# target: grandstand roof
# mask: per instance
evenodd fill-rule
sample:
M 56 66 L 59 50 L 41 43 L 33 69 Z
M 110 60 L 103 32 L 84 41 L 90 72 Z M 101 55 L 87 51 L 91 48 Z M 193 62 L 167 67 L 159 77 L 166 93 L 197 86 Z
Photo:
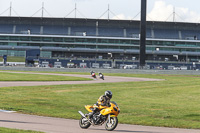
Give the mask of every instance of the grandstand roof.
M 134 20 L 119 20 L 97 19 L 93 19 L 73 18 L 55 18 L 29 17 L 0 17 L 0 24 L 12 24 L 16 25 L 19 24 L 38 25 L 49 25 L 74 26 L 92 26 L 96 27 L 98 21 L 98 27 L 110 27 L 129 28 L 138 28 L 140 25 L 140 21 Z M 184 30 L 200 30 L 200 24 L 198 23 L 190 23 L 178 22 L 174 22 L 154 21 L 147 21 L 147 28 L 154 29 L 154 28 L 165 29 L 174 29 L 179 30 L 177 29 Z

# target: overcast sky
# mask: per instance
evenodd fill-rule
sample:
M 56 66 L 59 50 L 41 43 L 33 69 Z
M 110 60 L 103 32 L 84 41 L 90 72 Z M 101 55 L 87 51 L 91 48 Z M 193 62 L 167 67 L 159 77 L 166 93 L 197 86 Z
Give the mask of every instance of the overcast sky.
M 77 8 L 76 13 L 76 18 L 108 18 L 108 4 L 110 9 L 109 18 L 112 19 L 124 19 L 129 20 L 133 19 L 136 20 L 140 19 L 140 8 L 141 0 L 0 0 L 0 16 L 9 16 L 10 12 L 9 8 L 12 1 L 12 7 L 11 16 L 24 16 L 31 17 L 29 16 L 38 17 L 42 17 L 42 3 L 44 3 L 44 17 L 60 17 L 75 18 L 75 3 Z M 147 20 L 160 21 L 173 21 L 173 12 L 175 9 L 175 21 L 200 23 L 200 0 L 147 0 L 148 4 L 147 9 Z

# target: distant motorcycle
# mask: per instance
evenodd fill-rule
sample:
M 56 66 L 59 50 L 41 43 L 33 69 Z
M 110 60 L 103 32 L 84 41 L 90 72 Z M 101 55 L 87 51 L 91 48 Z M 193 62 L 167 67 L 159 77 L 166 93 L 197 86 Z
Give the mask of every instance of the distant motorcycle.
M 91 71 L 91 76 L 96 79 L 96 75 L 94 71 Z
M 99 76 L 99 78 L 103 80 L 104 80 L 104 76 L 100 71 Z

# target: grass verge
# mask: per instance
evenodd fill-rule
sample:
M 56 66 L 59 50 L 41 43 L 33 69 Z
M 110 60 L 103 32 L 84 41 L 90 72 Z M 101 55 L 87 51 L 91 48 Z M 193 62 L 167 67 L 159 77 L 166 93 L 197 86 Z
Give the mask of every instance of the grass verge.
M 7 62 L 25 62 L 25 57 L 21 57 L 13 56 L 7 56 Z M 3 60 L 3 58 L 0 58 L 0 62 L 4 61 Z
M 88 78 L 73 77 L 65 76 L 52 75 L 48 75 L 32 74 L 28 74 L 18 73 L 14 73 L 0 72 L 0 81 L 78 81 L 93 80 Z
M 73 85 L 42 86 L 22 87 L 18 87 L 0 88 L 0 108 L 10 110 L 14 110 L 23 113 L 39 115 L 75 119 L 79 119 L 80 115 L 76 112 L 79 110 L 86 112 L 83 105 L 90 104 L 94 104 L 99 96 L 103 94 L 105 90 L 111 90 L 113 93 L 113 98 L 112 100 L 117 102 L 121 110 L 118 118 L 120 123 L 135 124 L 141 125 L 170 127 L 183 128 L 191 128 L 200 129 L 200 105 L 199 101 L 200 97 L 200 80 L 199 76 L 163 75 L 147 75 L 143 74 L 139 75 L 131 74 L 109 74 L 112 75 L 135 77 L 144 77 L 162 79 L 167 79 L 163 81 L 130 82 L 116 83 L 108 83 Z
M 20 130 L 14 129 L 4 128 L 0 127 L 0 132 L 3 133 L 44 133 L 42 132 L 35 131 L 27 130 Z

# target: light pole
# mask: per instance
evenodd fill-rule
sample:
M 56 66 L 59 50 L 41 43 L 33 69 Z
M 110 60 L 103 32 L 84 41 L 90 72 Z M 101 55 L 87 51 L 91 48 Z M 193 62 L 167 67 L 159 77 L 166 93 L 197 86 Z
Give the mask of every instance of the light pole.
M 146 54 L 146 0 L 141 0 L 141 16 L 140 31 L 140 69 L 143 69 L 146 63 L 145 64 Z

